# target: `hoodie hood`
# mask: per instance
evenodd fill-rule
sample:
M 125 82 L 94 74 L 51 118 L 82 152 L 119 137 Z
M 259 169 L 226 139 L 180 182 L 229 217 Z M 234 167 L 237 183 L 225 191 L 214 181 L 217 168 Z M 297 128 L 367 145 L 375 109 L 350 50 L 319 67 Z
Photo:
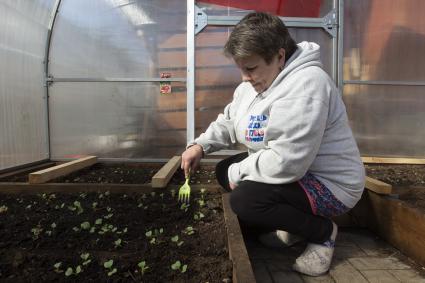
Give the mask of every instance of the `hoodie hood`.
M 291 75 L 302 69 L 312 66 L 317 66 L 321 68 L 323 67 L 320 58 L 320 47 L 317 43 L 304 41 L 298 44 L 297 43 L 298 48 L 285 64 L 283 69 L 276 78 L 271 85 L 268 90 L 272 90 L 275 86 L 280 84 L 281 81 L 289 75 Z

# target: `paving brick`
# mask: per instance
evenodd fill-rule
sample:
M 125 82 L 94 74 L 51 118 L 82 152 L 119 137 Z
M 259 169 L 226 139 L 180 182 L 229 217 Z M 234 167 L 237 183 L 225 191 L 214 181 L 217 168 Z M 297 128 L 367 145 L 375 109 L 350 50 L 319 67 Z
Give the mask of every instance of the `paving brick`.
M 366 257 L 367 255 L 364 251 L 355 245 L 353 246 L 336 246 L 335 249 L 334 254 L 334 258 L 339 258 L 346 259 L 354 257 Z
M 363 270 L 365 271 L 361 271 L 361 272 L 367 280 L 371 283 L 400 283 L 400 282 L 397 278 L 387 271 L 385 270 Z
M 324 275 L 316 277 L 307 276 L 303 275 L 302 277 L 305 283 L 334 283 L 335 281 L 329 274 L 325 274 L 327 275 Z
M 251 261 L 255 277 L 257 282 L 260 283 L 273 283 L 273 281 L 270 273 L 266 265 L 263 261 Z
M 361 257 L 357 258 L 349 258 L 348 260 L 356 269 L 361 270 L 379 270 L 400 269 L 410 269 L 410 267 L 396 258 L 394 257 L 388 257 L 384 258 L 378 257 Z
M 290 272 L 279 271 L 275 272 L 270 273 L 272 274 L 273 282 L 278 283 L 303 283 L 301 276 L 294 272 Z
M 402 282 L 415 283 L 425 283 L 425 277 L 421 276 L 417 271 L 409 269 L 405 269 L 407 270 L 389 270 L 388 272 L 395 276 L 399 280 Z
M 341 262 L 334 263 L 331 268 L 329 272 L 330 276 L 337 282 L 362 283 L 367 283 L 367 281 L 363 275 L 357 270 L 347 261 L 339 261 Z

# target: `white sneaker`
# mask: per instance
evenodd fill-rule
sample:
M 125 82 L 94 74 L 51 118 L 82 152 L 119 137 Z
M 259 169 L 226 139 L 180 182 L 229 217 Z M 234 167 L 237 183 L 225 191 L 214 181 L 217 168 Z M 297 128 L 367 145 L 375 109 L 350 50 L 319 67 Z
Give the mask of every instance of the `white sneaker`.
M 317 276 L 322 275 L 328 271 L 330 267 L 334 251 L 335 240 L 337 235 L 337 225 L 333 222 L 333 231 L 329 240 L 322 244 L 309 243 L 306 248 L 304 252 L 297 258 L 292 268 L 297 271 L 304 274 L 312 276 Z
M 289 247 L 299 242 L 303 241 L 303 238 L 300 237 L 282 230 L 276 230 L 276 231 L 260 235 L 259 237 L 259 241 L 265 246 L 273 248 L 282 248 Z

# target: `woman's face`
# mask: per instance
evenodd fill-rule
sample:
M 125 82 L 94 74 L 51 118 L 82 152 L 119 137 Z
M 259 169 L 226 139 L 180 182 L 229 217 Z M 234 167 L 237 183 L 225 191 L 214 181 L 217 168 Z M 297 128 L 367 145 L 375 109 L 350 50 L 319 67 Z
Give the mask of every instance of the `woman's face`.
M 243 82 L 250 82 L 258 94 L 264 91 L 269 87 L 280 72 L 285 62 L 285 52 L 282 47 L 279 51 L 269 64 L 259 55 L 254 55 L 241 59 L 235 59 L 235 62 L 241 72 Z

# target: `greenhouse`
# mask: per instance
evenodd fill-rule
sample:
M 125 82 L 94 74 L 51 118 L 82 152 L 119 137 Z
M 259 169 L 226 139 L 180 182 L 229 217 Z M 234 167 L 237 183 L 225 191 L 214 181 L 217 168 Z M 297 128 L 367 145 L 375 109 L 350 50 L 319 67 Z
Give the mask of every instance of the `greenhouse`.
M 425 117 L 425 101 L 420 100 L 425 88 L 424 21 L 421 14 L 425 6 L 422 0 L 144 0 L 0 0 L 0 282 L 11 282 L 277 282 L 425 282 L 425 128 L 421 122 Z

